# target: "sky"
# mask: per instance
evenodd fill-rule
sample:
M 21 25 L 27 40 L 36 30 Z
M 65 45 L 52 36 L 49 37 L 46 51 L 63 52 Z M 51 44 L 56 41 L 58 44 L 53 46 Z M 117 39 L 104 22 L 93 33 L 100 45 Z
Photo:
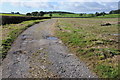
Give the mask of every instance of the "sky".
M 105 11 L 103 12 L 108 12 L 112 10 L 117 10 L 119 8 L 118 5 L 119 0 L 0 0 L 0 13 L 4 13 L 19 12 L 23 14 L 25 14 L 29 12 L 39 11 L 37 12 L 44 11 L 64 11 L 68 12 L 81 13 L 90 13 L 101 12 Z

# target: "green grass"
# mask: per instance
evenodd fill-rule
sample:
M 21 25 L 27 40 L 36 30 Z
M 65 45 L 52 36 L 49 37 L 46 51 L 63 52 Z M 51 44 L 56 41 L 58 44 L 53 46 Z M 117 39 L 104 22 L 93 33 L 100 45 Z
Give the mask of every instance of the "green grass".
M 26 15 L 16 14 L 1 14 L 0 12 L 0 16 L 24 16 Z
M 78 14 L 61 14 L 56 13 L 52 14 L 52 17 L 92 17 L 92 15 L 90 14 L 85 14 L 81 16 Z M 95 16 L 95 18 L 116 18 L 120 17 L 120 14 L 108 14 L 104 16 Z M 49 14 L 45 14 L 44 17 L 50 17 Z
M 120 17 L 120 14 L 107 14 L 109 15 L 101 16 L 97 16 L 100 18 L 116 18 Z
M 120 56 L 120 50 L 118 50 L 118 36 L 112 35 L 114 34 L 118 34 L 118 29 L 117 18 L 82 18 L 68 18 L 70 19 L 65 18 L 63 19 L 59 19 L 58 22 L 58 26 L 57 24 L 58 29 L 56 32 L 56 36 L 60 38 L 70 49 L 73 53 L 77 53 L 76 54 L 81 60 L 85 61 L 90 69 L 96 73 L 99 77 L 104 78 L 117 78 L 118 76 L 118 64 L 117 57 Z M 108 22 L 112 24 L 111 26 L 101 26 L 101 24 L 106 23 Z
M 35 20 L 25 21 L 21 23 L 17 24 L 8 24 L 1 26 L 2 28 L 2 46 L 0 46 L 2 49 L 2 51 L 0 51 L 0 57 L 2 57 L 4 59 L 6 57 L 7 53 L 11 46 L 11 45 L 13 42 L 18 36 L 20 34 L 29 27 L 35 24 L 41 22 L 39 21 L 43 21 L 46 19 L 42 20 Z
M 104 78 L 118 78 L 118 68 L 114 68 L 111 66 L 106 65 L 104 64 L 100 64 L 96 66 L 96 71 L 100 72 L 98 74 L 102 76 L 104 75 Z
M 89 14 L 85 14 L 82 16 L 81 16 L 78 14 L 61 14 L 55 13 L 51 15 L 53 16 L 51 17 L 91 17 L 91 15 Z M 50 17 L 49 14 L 45 14 L 44 17 Z
M 53 16 L 51 17 L 92 17 L 92 15 L 90 14 L 85 14 L 82 16 L 81 16 L 78 14 L 61 14 L 55 13 L 51 15 Z M 104 16 L 98 16 L 94 18 L 116 18 L 120 17 L 120 14 L 108 14 Z M 0 16 L 3 16 L 1 15 L 6 16 L 25 16 L 27 15 L 23 15 L 19 14 L 21 15 L 17 14 L 1 14 L 0 12 Z M 45 14 L 44 17 L 50 17 L 49 14 Z

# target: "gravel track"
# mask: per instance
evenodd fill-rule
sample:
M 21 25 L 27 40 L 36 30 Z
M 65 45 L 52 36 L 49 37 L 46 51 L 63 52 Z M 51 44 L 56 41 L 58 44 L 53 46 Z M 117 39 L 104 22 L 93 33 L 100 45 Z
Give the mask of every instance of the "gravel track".
M 20 35 L 13 44 L 9 52 L 8 53 L 7 57 L 3 60 L 2 65 L 2 77 L 5 78 L 44 78 L 48 77 L 52 78 L 56 77 L 65 78 L 96 78 L 97 76 L 90 71 L 83 62 L 78 59 L 74 54 L 70 53 L 67 47 L 65 46 L 64 45 L 60 39 L 53 37 L 55 33 L 54 34 L 55 28 L 55 24 L 56 26 L 57 19 L 52 19 L 45 21 L 34 25 L 29 28 Z

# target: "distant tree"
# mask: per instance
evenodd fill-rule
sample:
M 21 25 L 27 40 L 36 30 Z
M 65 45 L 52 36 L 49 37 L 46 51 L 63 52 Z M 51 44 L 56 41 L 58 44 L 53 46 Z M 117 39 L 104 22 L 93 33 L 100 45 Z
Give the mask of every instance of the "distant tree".
M 18 12 L 14 13 L 17 14 L 21 14 Z
M 61 13 L 58 14 L 61 15 Z
M 40 12 L 39 13 L 38 11 L 37 16 L 40 16 Z
M 37 16 L 38 14 L 37 10 L 36 12 L 32 12 L 31 15 L 33 16 Z
M 38 14 L 38 16 L 44 16 L 45 13 L 42 11 L 41 10 Z
M 98 16 L 101 15 L 97 12 L 96 11 L 95 16 Z
M 103 17 L 106 13 L 105 12 L 101 12 L 100 16 L 101 14 Z
M 113 14 L 113 11 L 110 11 L 109 14 Z
M 120 14 L 120 9 L 116 10 L 113 10 L 108 13 L 110 14 Z
M 82 12 L 81 14 L 78 15 L 83 16 Z
M 31 13 L 28 13 L 25 15 L 30 16 L 31 16 Z
M 52 17 L 52 13 L 50 13 L 49 16 Z
M 11 14 L 14 14 L 14 12 L 11 12 Z

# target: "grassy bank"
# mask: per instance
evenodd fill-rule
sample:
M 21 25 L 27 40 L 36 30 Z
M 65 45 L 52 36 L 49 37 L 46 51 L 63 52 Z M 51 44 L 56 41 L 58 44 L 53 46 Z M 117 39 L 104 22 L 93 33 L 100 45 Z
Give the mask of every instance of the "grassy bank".
M 26 15 L 18 14 L 4 14 L 0 13 L 0 16 L 24 16 Z
M 65 19 L 59 19 L 58 22 L 56 36 L 60 38 L 65 44 L 66 45 L 70 48 L 70 50 L 74 53 L 82 60 L 87 63 L 87 66 L 100 77 L 105 78 L 117 78 L 118 76 L 118 60 L 117 60 L 120 55 L 120 51 L 118 48 L 118 29 L 117 18 L 103 18 L 105 19 L 99 18 L 84 18 L 80 19 L 74 18 L 67 19 L 63 18 Z M 101 24 L 105 23 L 109 23 L 113 24 L 109 26 L 101 26 Z
M 8 24 L 1 26 L 2 28 L 2 47 L 1 45 L 2 50 L 0 52 L 0 56 L 3 58 L 5 58 L 9 49 L 10 49 L 11 45 L 16 38 L 17 38 L 20 33 L 21 33 L 29 27 L 35 24 L 41 22 L 39 21 L 43 21 L 46 19 L 42 20 L 35 20 L 25 21 L 21 23 L 17 24 Z

